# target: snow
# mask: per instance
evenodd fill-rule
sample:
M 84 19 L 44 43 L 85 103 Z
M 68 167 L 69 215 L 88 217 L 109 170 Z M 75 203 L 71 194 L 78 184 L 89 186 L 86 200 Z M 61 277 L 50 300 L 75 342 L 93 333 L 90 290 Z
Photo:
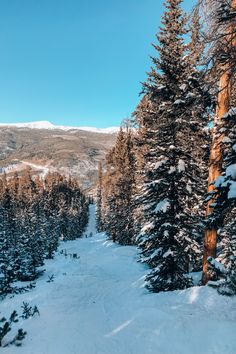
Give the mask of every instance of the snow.
M 194 94 L 195 93 L 190 92 L 186 95 L 186 98 L 192 98 L 197 96 Z
M 165 164 L 167 164 L 165 163 L 169 160 L 167 159 L 163 159 L 159 161 L 152 165 L 154 169 L 157 169 Z
M 141 234 L 145 234 L 145 232 L 146 232 L 154 227 L 154 223 L 153 222 L 149 222 L 145 224 L 144 224 L 141 230 Z
M 186 190 L 190 193 L 192 193 L 192 189 L 191 184 L 188 183 L 186 186 Z
M 176 170 L 177 169 L 173 166 L 170 166 L 170 168 L 168 172 L 170 174 L 174 173 Z
M 97 230 L 96 229 L 96 208 L 93 204 L 89 206 L 89 221 L 86 229 L 84 233 L 84 236 L 95 235 Z
M 177 99 L 174 103 L 174 105 L 178 105 L 186 103 L 184 102 L 186 101 L 179 99 Z
M 40 121 L 36 122 L 20 123 L 0 123 L 0 126 L 4 126 L 15 127 L 22 128 L 39 129 L 55 129 L 55 126 L 51 123 L 48 121 Z
M 185 91 L 187 89 L 187 85 L 186 84 L 182 84 L 179 88 L 180 90 Z
M 163 254 L 163 258 L 166 258 L 171 255 L 172 257 L 173 253 L 170 249 L 168 251 Z
M 216 179 L 214 184 L 216 188 L 220 186 L 225 186 L 229 185 L 228 199 L 232 199 L 236 198 L 236 164 L 231 164 L 226 168 L 226 172 L 225 173 L 226 177 L 231 178 L 229 179 L 225 178 L 224 176 L 220 176 Z M 232 179 L 234 180 L 231 180 Z
M 48 167 L 41 165 L 33 163 L 28 162 L 26 161 L 22 161 L 23 164 L 28 166 L 34 169 L 42 171 L 40 175 L 42 179 L 45 179 L 46 175 L 49 173 L 50 169 Z
M 222 273 L 225 273 L 226 271 L 226 270 L 223 264 L 219 262 L 215 259 L 211 257 L 208 257 L 208 262 L 216 269 Z
M 225 136 L 222 141 L 222 143 L 231 143 L 232 141 L 229 137 Z
M 11 164 L 5 167 L 0 167 L 0 174 L 6 173 L 6 174 L 10 172 L 12 172 L 18 169 L 19 165 L 20 164 L 14 164 L 16 163 L 12 164 Z
M 178 172 L 182 172 L 185 171 L 185 161 L 181 159 L 179 159 L 178 166 Z
M 204 354 L 236 354 L 236 348 L 235 336 L 236 330 L 236 297 L 230 298 L 218 295 L 217 291 L 209 287 L 195 287 L 182 291 L 156 294 L 150 293 L 144 288 L 144 279 L 148 270 L 145 265 L 137 262 L 137 249 L 131 246 L 123 247 L 108 241 L 105 234 L 97 234 L 93 237 L 80 239 L 61 244 L 60 250 L 66 249 L 68 253 L 78 253 L 80 259 L 74 259 L 59 253 L 54 260 L 47 261 L 45 266 L 46 272 L 37 282 L 36 288 L 27 293 L 7 298 L 0 303 L 1 315 L 9 315 L 15 308 L 20 315 L 23 300 L 32 306 L 37 305 L 41 315 L 27 320 L 20 319 L 20 323 L 12 325 L 14 333 L 19 326 L 28 332 L 22 347 L 17 348 L 13 346 L 3 349 L 3 354 Z M 92 222 L 86 232 L 94 231 L 94 206 L 90 206 Z M 48 283 L 47 278 L 52 274 L 56 275 L 54 282 Z
M 234 179 L 236 179 L 236 164 L 232 164 L 226 168 L 226 176 L 230 176 Z
M 161 90 L 166 89 L 166 85 L 160 85 L 156 88 L 159 90 Z
M 236 198 L 236 182 L 232 181 L 230 182 L 230 186 L 228 194 L 228 199 L 231 199 Z
M 87 127 L 81 126 L 83 127 L 72 127 L 69 129 L 75 129 L 87 131 L 98 133 L 113 134 L 118 133 L 120 129 L 120 127 L 115 127 L 101 128 L 91 127 Z
M 39 122 L 19 123 L 0 123 L 0 127 L 9 127 L 24 128 L 35 129 L 60 130 L 68 131 L 71 130 L 79 130 L 88 131 L 96 133 L 113 134 L 117 133 L 120 129 L 120 127 L 116 127 L 100 128 L 93 127 L 79 126 L 75 127 L 71 126 L 65 126 L 55 125 L 48 121 L 37 121 Z
M 225 177 L 223 176 L 218 176 L 215 181 L 214 184 L 215 187 L 217 188 L 221 186 L 225 181 Z
M 236 114 L 236 107 L 232 107 L 223 117 L 225 119 L 229 118 L 230 117 L 234 117 Z
M 161 201 L 156 205 L 155 212 L 158 212 L 162 211 L 162 212 L 166 213 L 166 212 L 170 205 L 169 201 L 166 197 L 165 199 Z

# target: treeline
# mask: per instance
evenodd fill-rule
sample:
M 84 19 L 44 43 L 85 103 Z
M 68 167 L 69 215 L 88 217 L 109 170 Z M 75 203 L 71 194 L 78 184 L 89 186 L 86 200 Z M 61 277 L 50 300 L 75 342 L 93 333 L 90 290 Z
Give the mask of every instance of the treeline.
M 20 177 L 16 172 L 13 178 L 7 178 L 5 174 L 0 180 L 0 295 L 4 295 L 18 290 L 14 283 L 17 281 L 31 281 L 36 279 L 42 272 L 42 268 L 45 259 L 51 259 L 58 247 L 59 240 L 72 240 L 82 235 L 88 220 L 88 203 L 76 180 L 70 178 L 68 179 L 58 174 L 48 174 L 44 180 L 38 178 L 33 178 L 28 170 Z
M 231 295 L 236 293 L 236 170 L 236 142 L 235 133 L 236 111 L 234 107 L 235 95 L 235 62 L 236 4 L 225 0 L 212 2 L 209 8 L 202 0 L 198 3 L 190 19 L 181 7 L 182 0 L 165 0 L 166 9 L 162 19 L 162 26 L 156 37 L 158 42 L 153 45 L 156 53 L 152 58 L 153 64 L 147 79 L 143 84 L 142 98 L 134 113 L 129 125 L 120 129 L 115 146 L 107 155 L 105 169 L 100 163 L 97 202 L 97 222 L 99 231 L 105 231 L 112 240 L 121 244 L 134 244 L 139 246 L 142 261 L 147 263 L 151 269 L 146 279 L 147 287 L 154 292 L 183 289 L 193 285 L 192 272 L 203 270 L 202 284 L 212 280 L 220 293 Z M 207 32 L 203 33 L 201 9 L 208 15 L 209 27 Z

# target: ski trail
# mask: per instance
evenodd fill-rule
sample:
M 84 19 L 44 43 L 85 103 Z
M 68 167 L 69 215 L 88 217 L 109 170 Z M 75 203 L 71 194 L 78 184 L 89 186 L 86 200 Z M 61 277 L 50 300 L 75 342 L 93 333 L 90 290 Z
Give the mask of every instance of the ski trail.
M 3 349 L 4 354 L 191 354 L 236 354 L 235 334 L 236 330 L 236 297 L 228 298 L 217 295 L 216 291 L 209 287 L 196 287 L 182 291 L 156 294 L 149 293 L 144 287 L 144 279 L 148 270 L 141 264 L 137 262 L 137 251 L 135 247 L 122 247 L 107 240 L 105 234 L 101 233 L 89 238 L 84 238 L 67 242 L 62 242 L 59 251 L 53 260 L 48 260 L 45 265 L 46 272 L 37 282 L 37 287 L 28 293 L 18 295 L 12 298 L 8 297 L 0 303 L 1 317 L 8 316 L 14 310 L 21 314 L 21 306 L 23 301 L 28 302 L 30 306 L 37 305 L 41 315 L 27 320 L 20 319 L 19 323 L 14 325 L 8 336 L 12 338 L 11 332 L 15 332 L 17 328 L 22 328 L 28 332 L 21 348 L 12 346 Z M 90 204 L 90 220 L 87 231 L 95 232 L 95 206 Z M 56 279 L 50 283 L 46 282 L 53 273 Z M 76 252 L 80 258 L 72 258 Z
M 24 164 L 28 166 L 34 168 L 32 169 L 40 170 L 44 171 L 40 174 L 42 179 L 45 179 L 46 175 L 49 173 L 50 169 L 48 167 L 32 163 L 25 161 L 20 161 Z
M 84 237 L 92 235 L 95 235 L 97 233 L 96 224 L 96 208 L 95 204 L 90 204 L 89 207 L 89 219 L 87 227 L 84 233 Z

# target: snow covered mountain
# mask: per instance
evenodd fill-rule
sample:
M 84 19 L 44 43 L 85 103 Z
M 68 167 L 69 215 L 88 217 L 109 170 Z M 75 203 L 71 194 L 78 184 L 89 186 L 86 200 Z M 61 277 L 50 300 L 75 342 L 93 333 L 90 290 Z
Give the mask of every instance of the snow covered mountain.
M 66 131 L 73 130 L 78 130 L 89 131 L 97 133 L 112 134 L 117 133 L 119 129 L 119 127 L 98 128 L 94 127 L 79 126 L 79 127 L 55 125 L 48 121 L 35 121 L 37 122 L 19 123 L 0 123 L 0 127 L 10 127 L 23 128 L 36 129 L 57 130 L 62 130 Z
M 112 128 L 102 129 L 86 127 L 58 127 L 46 121 L 42 122 L 11 124 L 0 124 L 0 173 L 12 173 L 16 171 L 20 172 L 26 168 L 27 166 L 31 168 L 34 173 L 39 174 L 43 177 L 47 172 L 58 172 L 65 175 L 69 174 L 79 179 L 84 186 L 90 186 L 96 180 L 97 174 L 98 161 L 104 159 L 106 154 L 115 143 L 117 128 Z

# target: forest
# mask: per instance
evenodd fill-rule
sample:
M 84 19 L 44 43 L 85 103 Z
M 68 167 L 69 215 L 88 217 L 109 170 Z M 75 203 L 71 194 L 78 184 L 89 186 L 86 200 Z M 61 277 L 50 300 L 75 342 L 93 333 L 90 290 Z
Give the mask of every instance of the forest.
M 167 0 L 160 30 L 153 45 L 156 54 L 152 58 L 152 65 L 142 89 L 142 98 L 130 120 L 126 120 L 118 135 L 115 147 L 108 153 L 105 164 L 99 166 L 99 185 L 97 197 L 97 222 L 99 231 L 106 231 L 110 239 L 123 245 L 137 245 L 140 251 L 140 261 L 150 265 L 150 271 L 146 279 L 148 289 L 155 292 L 184 289 L 193 285 L 191 273 L 202 271 L 201 284 L 212 284 L 221 294 L 236 295 L 236 238 L 235 229 L 236 171 L 235 99 L 236 27 L 236 1 L 199 1 L 191 14 L 184 13 L 181 6 L 182 0 Z
M 34 286 L 33 283 L 44 271 L 43 267 L 45 259 L 52 259 L 58 247 L 60 240 L 71 240 L 82 236 L 88 221 L 88 200 L 82 192 L 76 180 L 68 179 L 56 173 L 47 175 L 45 180 L 31 176 L 30 170 L 26 170 L 20 177 L 16 172 L 10 179 L 4 175 L 0 182 L 0 262 L 1 266 L 0 281 L 0 297 L 4 297 L 8 294 L 15 294 L 29 290 Z M 21 282 L 21 286 L 18 286 L 17 281 Z M 27 285 L 22 285 L 25 281 Z
M 4 348 L 6 354 L 17 354 L 21 345 L 25 354 L 235 354 L 236 304 L 236 65 L 236 0 L 197 0 L 192 11 L 186 12 L 182 0 L 165 0 L 161 23 L 152 46 L 151 66 L 140 88 L 139 102 L 129 117 L 124 119 L 118 132 L 113 130 L 115 145 L 106 149 L 106 158 L 102 160 L 99 150 L 102 140 L 92 149 L 83 133 L 76 141 L 70 127 L 50 126 L 50 134 L 58 139 L 58 147 L 63 142 L 62 154 L 69 154 L 64 140 L 70 143 L 70 158 L 75 159 L 79 141 L 91 161 L 83 160 L 80 166 L 92 168 L 94 160 L 98 166 L 96 183 L 89 182 L 86 189 L 70 170 L 67 175 L 62 175 L 43 166 L 41 175 L 29 170 L 0 174 L 0 349 Z M 91 139 L 96 139 L 99 128 L 92 135 Z M 84 172 L 76 168 L 77 177 Z M 63 167 L 57 154 L 59 167 Z M 30 167 L 38 165 L 27 162 Z

